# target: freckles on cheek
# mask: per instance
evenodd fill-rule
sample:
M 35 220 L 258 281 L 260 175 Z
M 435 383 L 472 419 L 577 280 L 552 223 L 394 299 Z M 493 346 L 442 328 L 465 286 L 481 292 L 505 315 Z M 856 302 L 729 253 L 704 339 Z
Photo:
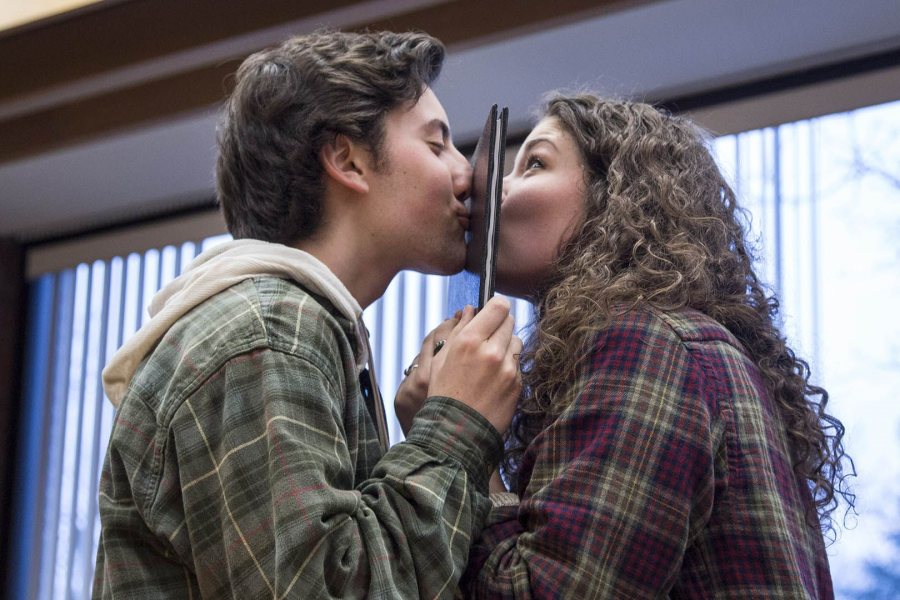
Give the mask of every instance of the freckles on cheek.
M 522 210 L 518 209 L 513 211 L 508 215 L 501 215 L 501 228 L 505 220 L 509 224 L 511 233 L 513 233 L 515 238 L 518 243 L 528 243 L 528 240 L 540 236 L 545 224 L 538 214 L 529 209 Z
M 505 207 L 501 208 L 500 223 L 501 238 L 506 237 L 512 240 L 520 238 L 523 234 L 527 235 L 529 219 L 528 213 L 522 211 L 521 206 L 517 205 L 508 205 Z

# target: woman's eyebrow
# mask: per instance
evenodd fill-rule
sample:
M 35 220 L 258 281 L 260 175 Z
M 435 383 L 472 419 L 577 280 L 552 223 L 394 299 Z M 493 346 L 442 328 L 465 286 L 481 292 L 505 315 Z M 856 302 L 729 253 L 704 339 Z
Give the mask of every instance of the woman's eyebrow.
M 525 154 L 529 151 L 536 145 L 542 143 L 546 143 L 553 147 L 554 149 L 558 151 L 558 149 L 554 143 L 550 138 L 546 137 L 538 137 L 532 139 L 525 143 L 521 150 L 522 153 Z

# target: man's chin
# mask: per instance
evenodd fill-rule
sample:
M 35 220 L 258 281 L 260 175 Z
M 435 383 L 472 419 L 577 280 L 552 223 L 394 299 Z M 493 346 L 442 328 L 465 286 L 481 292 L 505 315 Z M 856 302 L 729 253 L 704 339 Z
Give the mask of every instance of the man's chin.
M 454 275 L 462 271 L 466 266 L 465 256 L 462 255 L 457 258 L 453 258 L 448 256 L 443 257 L 445 260 L 436 261 L 428 272 L 432 274 L 447 276 Z
M 464 260 L 460 260 L 453 264 L 448 266 L 443 270 L 439 273 L 442 275 L 448 276 L 457 274 L 461 272 L 465 269 L 466 265 Z

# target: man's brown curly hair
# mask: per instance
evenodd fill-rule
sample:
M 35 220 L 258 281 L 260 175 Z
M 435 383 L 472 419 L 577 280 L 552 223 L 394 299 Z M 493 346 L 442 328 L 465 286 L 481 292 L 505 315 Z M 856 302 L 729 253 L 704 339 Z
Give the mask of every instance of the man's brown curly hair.
M 523 355 L 525 393 L 509 433 L 505 472 L 515 483 L 524 450 L 532 439 L 570 404 L 577 393 L 576 376 L 592 339 L 617 314 L 644 302 L 665 311 L 688 307 L 701 311 L 723 325 L 738 338 L 763 374 L 768 392 L 776 399 L 796 474 L 809 482 L 816 510 L 808 516 L 826 531 L 834 531 L 831 515 L 841 495 L 852 508 L 855 498 L 844 481 L 853 471 L 852 462 L 842 446 L 844 427 L 838 419 L 826 413 L 827 391 L 810 383 L 809 364 L 796 356 L 777 327 L 778 299 L 767 292 L 753 269 L 754 256 L 745 236 L 745 212 L 737 205 L 734 193 L 723 177 L 709 149 L 708 136 L 686 118 L 670 115 L 647 104 L 607 100 L 588 94 L 550 97 L 543 112 L 573 138 L 584 162 L 586 177 L 585 220 L 560 250 L 555 278 L 546 284 L 536 299 L 537 323 Z

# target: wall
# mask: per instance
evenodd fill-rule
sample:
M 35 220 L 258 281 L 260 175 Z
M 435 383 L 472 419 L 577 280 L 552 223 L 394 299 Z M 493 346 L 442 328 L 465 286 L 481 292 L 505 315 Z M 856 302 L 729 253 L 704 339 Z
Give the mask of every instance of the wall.
M 25 300 L 24 248 L 13 240 L 0 237 L 0 441 L 0 451 L 4 457 L 14 456 L 16 437 L 16 422 L 18 414 L 21 363 L 23 340 Z M 13 464 L 3 458 L 0 462 L 0 553 L 9 547 L 9 513 L 12 494 L 12 474 Z M 0 589 L 6 589 L 6 570 L 0 570 Z

